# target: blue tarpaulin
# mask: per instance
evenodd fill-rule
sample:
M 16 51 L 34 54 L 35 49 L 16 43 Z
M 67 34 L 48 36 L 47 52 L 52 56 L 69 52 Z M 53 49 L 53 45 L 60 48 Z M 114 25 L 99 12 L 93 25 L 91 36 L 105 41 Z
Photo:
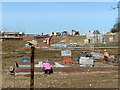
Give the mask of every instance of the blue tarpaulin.
M 22 58 L 18 61 L 21 62 L 29 62 L 31 61 L 27 58 Z

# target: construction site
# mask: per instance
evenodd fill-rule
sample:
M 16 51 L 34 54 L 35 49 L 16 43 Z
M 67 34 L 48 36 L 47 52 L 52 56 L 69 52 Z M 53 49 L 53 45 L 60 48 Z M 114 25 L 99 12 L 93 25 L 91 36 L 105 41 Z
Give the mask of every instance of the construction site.
M 34 67 L 33 69 L 34 73 L 33 77 L 34 81 L 34 88 L 80 88 L 78 89 L 87 88 L 91 88 L 118 89 L 119 87 L 119 66 L 120 62 L 119 55 L 119 47 L 118 49 L 119 43 L 117 42 L 108 42 L 105 44 L 97 43 L 89 43 L 88 41 L 88 44 L 84 43 L 86 36 L 80 35 L 82 36 L 76 35 L 50 36 L 38 35 L 40 36 L 27 35 L 27 36 L 20 40 L 13 39 L 1 41 L 2 47 L 1 51 L 2 59 L 2 88 L 31 88 L 31 68 L 32 64 Z M 42 63 L 46 61 L 49 61 L 52 66 L 53 70 L 53 74 L 46 75 L 43 70 L 42 67 L 43 67 Z M 108 61 L 103 60 L 104 49 L 105 50 L 109 53 Z M 86 53 L 88 55 L 86 56 L 81 56 L 78 60 L 78 58 L 82 53 Z M 34 45 L 34 52 L 32 52 L 31 43 Z M 35 62 L 31 62 L 32 59 Z

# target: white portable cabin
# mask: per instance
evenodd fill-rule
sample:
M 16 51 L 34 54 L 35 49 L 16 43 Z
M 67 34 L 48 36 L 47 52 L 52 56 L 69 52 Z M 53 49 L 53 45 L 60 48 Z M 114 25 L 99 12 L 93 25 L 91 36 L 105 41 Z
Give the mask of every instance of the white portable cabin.
M 88 57 L 80 57 L 79 62 L 80 66 L 92 66 L 93 64 L 93 59 L 91 59 Z

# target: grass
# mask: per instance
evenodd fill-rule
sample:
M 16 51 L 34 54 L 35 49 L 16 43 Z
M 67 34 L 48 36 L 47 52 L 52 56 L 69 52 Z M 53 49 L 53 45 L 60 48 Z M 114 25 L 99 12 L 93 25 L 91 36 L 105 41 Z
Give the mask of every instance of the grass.
M 2 51 L 8 52 L 12 51 L 10 52 L 17 50 L 18 50 L 23 47 L 25 46 L 23 45 L 27 42 L 21 41 L 16 41 L 12 40 L 10 41 L 3 41 L 2 44 Z
M 31 51 L 30 48 L 26 48 L 25 45 L 26 41 L 3 41 L 2 44 L 2 51 L 5 52 L 3 51 L 7 52 L 11 52 L 17 50 L 22 51 L 26 51 L 30 52 Z M 53 57 L 61 57 L 61 51 L 60 50 L 54 51 L 50 50 L 36 49 L 35 50 L 35 57 L 38 58 L 43 59 L 47 59 Z M 72 57 L 75 58 L 82 52 L 80 51 L 84 51 L 83 50 L 89 53 L 90 53 L 90 50 L 88 49 L 83 49 L 79 50 L 75 49 L 77 50 L 71 50 L 72 52 Z M 120 49 L 107 49 L 107 51 L 111 54 L 118 56 L 119 50 Z M 72 37 L 68 36 L 72 39 L 75 39 L 75 41 L 78 37 L 78 41 L 80 37 L 78 36 L 70 36 Z M 95 49 L 97 50 L 101 50 L 103 53 L 104 49 Z M 55 38 L 59 41 L 60 40 L 56 38 L 60 38 L 61 37 L 57 37 Z M 62 37 L 62 39 L 65 39 L 67 37 Z M 29 56 L 31 55 L 27 55 L 25 56 Z M 41 42 L 39 41 L 38 41 L 39 43 Z

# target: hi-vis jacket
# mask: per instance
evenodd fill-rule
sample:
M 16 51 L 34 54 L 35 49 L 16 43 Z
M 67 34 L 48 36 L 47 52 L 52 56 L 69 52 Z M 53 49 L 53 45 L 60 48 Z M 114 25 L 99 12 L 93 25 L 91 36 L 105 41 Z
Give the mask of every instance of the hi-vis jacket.
M 108 57 L 109 56 L 108 52 L 104 52 L 104 56 Z

